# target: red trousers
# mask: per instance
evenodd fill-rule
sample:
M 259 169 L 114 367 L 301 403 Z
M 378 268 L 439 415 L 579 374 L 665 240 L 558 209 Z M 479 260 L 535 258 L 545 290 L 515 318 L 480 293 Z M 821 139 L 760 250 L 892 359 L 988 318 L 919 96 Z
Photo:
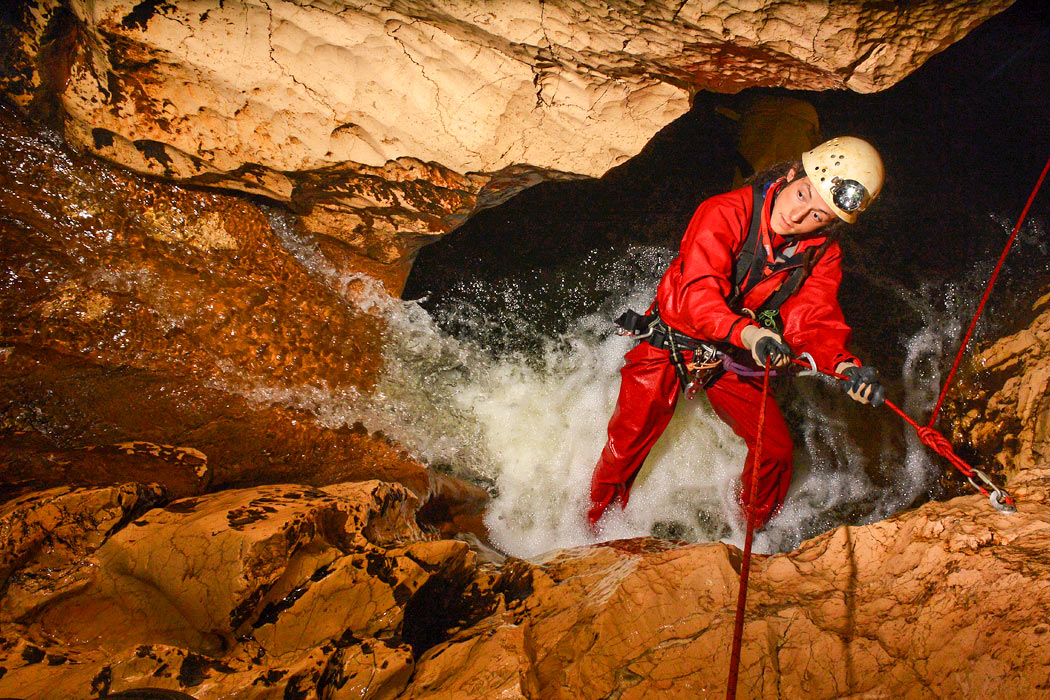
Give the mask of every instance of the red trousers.
M 635 478 L 652 448 L 669 423 L 680 393 L 679 383 L 667 350 L 657 349 L 644 341 L 626 354 L 618 400 L 608 428 L 608 439 L 592 476 L 591 489 L 592 506 L 587 515 L 592 526 L 599 520 L 609 505 L 616 499 L 625 508 Z M 746 378 L 727 372 L 707 388 L 707 395 L 717 415 L 745 441 L 748 451 L 742 474 L 742 504 L 746 506 L 752 479 L 757 477 L 753 515 L 756 527 L 761 527 L 780 509 L 787 491 L 792 470 L 793 445 L 781 412 L 772 396 L 767 396 L 761 461 L 756 470 L 753 462 L 761 398 L 761 378 Z

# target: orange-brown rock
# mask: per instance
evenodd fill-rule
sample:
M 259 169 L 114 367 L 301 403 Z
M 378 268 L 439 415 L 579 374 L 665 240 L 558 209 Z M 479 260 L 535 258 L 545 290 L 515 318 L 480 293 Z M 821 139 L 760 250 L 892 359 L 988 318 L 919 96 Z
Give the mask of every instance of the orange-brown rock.
M 395 697 L 409 681 L 418 649 L 430 642 L 431 605 L 445 601 L 448 587 L 460 592 L 476 570 L 473 553 L 463 542 L 429 540 L 412 522 L 416 499 L 406 488 L 374 481 L 334 485 L 323 489 L 286 485 L 228 491 L 174 502 L 112 527 L 120 512 L 89 522 L 81 539 L 95 538 L 94 545 L 62 552 L 62 564 L 76 563 L 76 587 L 61 581 L 38 586 L 32 606 L 1 607 L 0 694 L 25 697 L 80 698 L 144 686 L 186 690 L 199 698 L 248 697 L 323 697 Z M 82 508 L 135 492 L 132 486 L 115 490 L 44 493 L 10 504 L 0 516 L 0 524 L 32 522 L 36 529 L 55 536 L 79 526 L 86 515 L 69 508 L 48 520 L 38 513 L 46 508 L 59 513 L 62 499 L 78 498 Z M 4 560 L 19 576 L 33 573 L 21 546 Z
M 203 493 L 211 483 L 212 473 L 208 468 L 206 456 L 197 449 L 139 441 L 132 441 L 67 449 L 57 448 L 54 442 L 33 430 L 0 432 L 0 462 L 4 468 L 4 474 L 0 481 L 0 501 L 25 493 L 45 489 L 53 485 L 81 486 L 114 484 L 138 481 L 157 484 L 170 499 Z
M 401 158 L 379 167 L 342 164 L 305 172 L 298 176 L 291 198 L 301 218 L 297 225 L 319 240 L 325 251 L 343 269 L 358 270 L 382 282 L 391 293 L 399 294 L 418 248 L 437 239 L 465 220 L 475 208 L 477 193 L 487 179 L 479 176 L 467 177 L 432 163 L 423 163 L 411 158 Z
M 982 347 L 970 358 L 967 376 L 949 395 L 947 410 L 953 421 L 955 442 L 969 446 L 995 471 L 1013 477 L 1030 469 L 1044 467 L 1050 460 L 1050 360 L 1046 351 L 1050 346 L 1050 293 L 1036 301 L 1031 310 L 1032 321 L 1025 328 Z
M 482 520 L 490 497 L 486 490 L 476 485 L 440 472 L 429 472 L 430 495 L 417 515 L 417 521 L 422 525 L 430 525 L 435 526 L 441 536 L 450 538 L 463 533 L 473 533 L 480 537 L 482 541 L 487 540 L 487 529 Z
M 9 346 L 0 367 L 0 458 L 5 459 L 0 478 L 0 494 L 11 495 L 62 484 L 103 485 L 131 480 L 162 485 L 169 498 L 200 491 L 204 486 L 181 454 L 208 461 L 207 487 L 216 488 L 287 481 L 321 485 L 347 480 L 379 478 L 404 483 L 422 497 L 430 492 L 428 470 L 399 446 L 359 425 L 325 427 L 309 411 L 267 402 L 226 389 L 203 384 L 195 378 L 145 369 L 120 368 L 18 345 Z M 182 447 L 155 455 L 146 447 L 134 449 L 134 455 L 112 445 L 140 442 Z
M 114 365 L 165 370 L 206 379 L 239 372 L 247 382 L 324 382 L 335 390 L 367 388 L 373 378 L 380 346 L 375 319 L 360 312 L 283 247 L 262 210 L 236 198 L 146 181 L 33 137 L 27 127 L 7 108 L 0 119 L 0 142 L 10 167 L 0 172 L 0 206 L 6 215 L 0 229 L 5 269 L 11 270 L 0 295 L 0 333 L 7 342 L 40 346 Z
M 9 620 L 23 616 L 57 593 L 69 591 L 86 582 L 88 575 L 81 564 L 110 536 L 135 516 L 153 507 L 162 498 L 159 489 L 125 484 L 119 486 L 91 490 L 60 487 L 9 501 L 0 507 L 0 583 L 5 593 L 0 603 L 0 616 Z
M 516 162 L 597 176 L 639 150 L 657 130 L 687 109 L 689 88 L 735 91 L 752 86 L 785 86 L 800 89 L 851 88 L 865 93 L 889 87 L 1010 2 L 915 2 L 890 10 L 880 3 L 862 1 L 836 4 L 700 2 L 633 3 L 586 0 L 507 3 L 496 10 L 477 3 L 417 2 L 400 5 L 245 3 L 235 9 L 216 0 L 183 7 L 179 4 L 42 0 L 15 21 L 21 42 L 12 53 L 22 70 L 4 75 L 4 90 L 22 103 L 56 101 L 70 118 L 65 127 L 73 140 L 139 170 L 182 177 L 220 176 L 287 198 L 292 187 L 283 174 L 350 162 L 378 167 L 405 156 L 438 163 L 457 172 L 493 172 Z M 33 63 L 42 54 L 59 61 Z
M 352 406 L 373 383 L 380 361 L 380 322 L 354 305 L 354 283 L 340 284 L 323 273 L 324 258 L 297 259 L 309 239 L 278 237 L 295 235 L 253 205 L 234 198 L 140 179 L 33 135 L 20 116 L 0 108 L 0 139 L 9 167 L 0 172 L 0 238 L 4 275 L 0 296 L 0 491 L 4 497 L 60 485 L 100 485 L 130 482 L 161 484 L 168 498 L 197 493 L 208 487 L 284 481 L 318 484 L 377 477 L 406 484 L 424 499 L 429 491 L 426 469 L 401 447 L 366 429 Z M 332 401 L 341 401 L 348 417 L 319 424 L 309 397 L 320 387 Z
M 645 538 L 553 552 L 543 561 L 484 565 L 463 542 L 429 539 L 411 523 L 415 499 L 403 487 L 367 482 L 316 489 L 287 485 L 232 491 L 179 501 L 139 516 L 96 546 L 64 555 L 88 564 L 74 588 L 38 592 L 35 606 L 5 620 L 0 635 L 0 693 L 27 697 L 78 698 L 147 685 L 187 691 L 200 700 L 223 697 L 526 698 L 723 698 L 740 562 L 739 550 L 720 543 L 688 545 Z M 872 525 L 839 527 L 786 554 L 756 557 L 753 563 L 738 697 L 869 698 L 1037 698 L 1050 691 L 1050 574 L 1044 551 L 1050 546 L 1050 469 L 1028 469 L 1009 484 L 1019 498 L 1018 514 L 1000 514 L 978 495 L 931 504 Z M 82 491 L 81 500 L 110 496 Z M 56 499 L 46 493 L 21 503 Z
M 1050 543 L 1050 507 L 1029 497 L 1016 516 L 999 514 L 981 497 L 966 497 L 922 508 L 871 526 L 838 528 L 787 554 L 761 558 L 753 565 L 744 638 L 739 697 L 844 698 L 1039 697 L 1050 688 L 1050 628 L 1042 611 L 1050 601 L 1050 579 L 1038 553 Z M 491 685 L 518 684 L 508 697 L 581 698 L 724 698 L 739 562 L 739 553 L 720 544 L 654 548 L 643 540 L 554 554 L 533 577 L 535 592 L 521 603 L 434 648 L 419 660 L 411 689 L 421 682 L 417 696 L 469 697 L 470 670 L 463 672 L 464 651 L 486 639 L 519 659 Z M 515 649 L 512 639 L 522 633 L 528 642 Z M 539 691 L 530 695 L 525 689 L 530 676 Z M 1037 479 L 1045 488 L 1050 472 L 1043 470 Z

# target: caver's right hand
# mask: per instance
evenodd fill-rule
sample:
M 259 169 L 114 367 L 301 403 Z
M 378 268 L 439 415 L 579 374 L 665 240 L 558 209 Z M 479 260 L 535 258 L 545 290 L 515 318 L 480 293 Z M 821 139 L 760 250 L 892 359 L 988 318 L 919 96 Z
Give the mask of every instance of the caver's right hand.
M 779 334 L 771 330 L 754 325 L 749 325 L 741 331 L 741 340 L 744 345 L 751 353 L 754 360 L 760 367 L 764 367 L 768 357 L 771 367 L 776 368 L 785 366 L 789 363 L 793 353 L 790 347 Z

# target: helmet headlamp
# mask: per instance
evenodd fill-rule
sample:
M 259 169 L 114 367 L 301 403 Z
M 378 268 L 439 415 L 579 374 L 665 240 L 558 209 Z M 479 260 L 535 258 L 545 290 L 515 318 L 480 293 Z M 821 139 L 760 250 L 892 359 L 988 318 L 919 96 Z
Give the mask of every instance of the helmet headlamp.
M 846 212 L 851 213 L 863 210 L 871 198 L 866 187 L 858 181 L 851 179 L 843 179 L 837 176 L 832 179 L 830 191 L 834 205 Z

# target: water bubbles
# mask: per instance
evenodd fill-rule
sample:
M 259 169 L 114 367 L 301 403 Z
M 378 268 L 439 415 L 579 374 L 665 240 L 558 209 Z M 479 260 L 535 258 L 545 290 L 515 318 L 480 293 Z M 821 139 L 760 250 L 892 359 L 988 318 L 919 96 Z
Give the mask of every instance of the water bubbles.
M 325 386 L 274 387 L 253 379 L 248 394 L 265 403 L 286 403 L 309 411 L 325 426 L 360 424 L 389 436 L 433 467 L 486 486 L 494 496 L 485 518 L 493 543 L 510 554 L 535 558 L 551 550 L 595 541 L 586 525 L 590 476 L 605 441 L 605 430 L 619 390 L 619 368 L 632 340 L 616 336 L 610 320 L 626 309 L 646 310 L 673 251 L 643 246 L 595 251 L 571 269 L 534 271 L 500 282 L 470 280 L 421 303 L 392 299 L 368 278 L 335 270 L 307 234 L 296 233 L 292 216 L 274 211 L 270 220 L 283 245 L 308 270 L 351 305 L 384 318 L 383 370 L 372 392 L 334 391 Z M 756 551 L 783 551 L 839 524 L 872 522 L 929 497 L 944 467 L 896 416 L 853 403 L 828 379 L 804 378 L 791 381 L 778 398 L 796 432 L 795 473 L 785 507 L 756 538 Z M 698 541 L 724 539 L 740 545 L 744 536 L 735 499 L 746 448 L 702 399 L 682 402 L 634 485 L 627 509 L 611 508 L 602 524 L 602 539 L 655 535 Z M 868 286 L 886 291 L 883 301 L 910 309 L 919 323 L 915 331 L 898 339 L 904 355 L 899 368 L 882 367 L 903 409 L 920 420 L 930 412 L 947 367 L 993 263 L 983 259 L 966 279 L 921 282 L 910 287 L 874 265 L 861 265 Z M 1043 250 L 1042 229 L 1031 224 L 1028 245 Z

